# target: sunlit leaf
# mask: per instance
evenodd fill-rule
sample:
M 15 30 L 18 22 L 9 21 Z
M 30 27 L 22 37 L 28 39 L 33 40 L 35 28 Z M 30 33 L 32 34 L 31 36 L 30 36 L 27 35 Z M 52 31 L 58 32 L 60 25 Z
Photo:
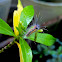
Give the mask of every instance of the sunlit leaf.
M 49 46 L 53 45 L 56 40 L 57 39 L 52 36 L 52 35 L 45 33 L 37 33 L 37 35 L 36 42 L 41 43 L 45 45 Z
M 52 36 L 52 35 L 45 33 L 37 33 L 37 37 L 36 35 L 37 39 L 36 37 L 36 42 L 43 44 L 47 46 L 49 46 L 53 45 L 56 40 L 57 39 Z M 32 33 L 31 35 L 27 37 L 28 36 L 24 36 L 25 39 L 29 39 L 30 40 L 35 41 L 35 33 Z
M 1 19 L 0 20 L 0 34 L 3 34 L 13 36 L 15 37 L 15 35 L 11 28 L 10 27 L 6 22 Z
M 27 43 L 26 41 L 21 38 L 20 38 L 19 42 L 21 47 L 22 55 L 23 58 L 23 62 L 32 62 L 32 52 L 30 47 Z M 21 57 L 20 56 L 20 58 L 21 58 Z
M 32 5 L 31 5 L 24 7 L 24 8 L 22 12 L 21 11 L 20 22 L 22 22 L 23 25 L 26 29 L 28 25 L 32 20 L 34 15 L 34 10 Z

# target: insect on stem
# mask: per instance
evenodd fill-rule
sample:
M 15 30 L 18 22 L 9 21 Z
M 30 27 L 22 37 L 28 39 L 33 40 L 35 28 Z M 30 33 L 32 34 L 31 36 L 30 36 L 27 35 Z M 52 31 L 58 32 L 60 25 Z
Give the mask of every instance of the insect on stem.
M 36 24 L 33 29 L 29 30 L 27 34 L 26 35 L 27 37 L 31 35 L 33 33 L 40 29 L 47 30 L 45 26 L 41 26 L 38 24 L 39 20 L 43 17 L 40 17 L 40 12 L 39 15 L 34 16 L 35 20 L 35 24 Z M 41 19 L 41 21 L 42 21 L 42 20 Z

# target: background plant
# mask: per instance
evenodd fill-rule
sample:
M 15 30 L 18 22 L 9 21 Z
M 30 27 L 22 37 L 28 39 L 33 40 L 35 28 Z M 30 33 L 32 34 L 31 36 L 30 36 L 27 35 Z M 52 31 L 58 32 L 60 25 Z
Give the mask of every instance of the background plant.
M 38 58 L 33 60 L 34 62 L 38 62 L 44 58 L 47 57 L 46 60 L 43 61 L 46 62 L 44 61 L 49 62 L 53 62 L 51 61 L 56 62 L 61 62 L 62 60 L 62 44 L 61 46 L 62 43 L 59 42 L 62 42 L 58 40 L 60 39 L 56 39 L 56 43 L 57 42 L 61 45 L 57 48 L 55 45 L 49 46 L 47 48 L 47 46 L 40 44 L 35 45 L 37 46 L 36 49 L 32 49 L 33 53 L 34 56 Z M 48 59 L 48 57 L 49 57 L 49 58 Z

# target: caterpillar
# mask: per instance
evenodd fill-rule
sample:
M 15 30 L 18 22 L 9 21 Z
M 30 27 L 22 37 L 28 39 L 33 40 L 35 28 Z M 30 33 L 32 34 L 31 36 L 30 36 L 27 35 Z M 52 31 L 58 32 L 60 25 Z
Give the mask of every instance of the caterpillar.
M 31 35 L 33 33 L 38 30 L 38 26 L 36 24 L 33 29 L 29 30 L 27 34 L 26 35 L 27 37 Z

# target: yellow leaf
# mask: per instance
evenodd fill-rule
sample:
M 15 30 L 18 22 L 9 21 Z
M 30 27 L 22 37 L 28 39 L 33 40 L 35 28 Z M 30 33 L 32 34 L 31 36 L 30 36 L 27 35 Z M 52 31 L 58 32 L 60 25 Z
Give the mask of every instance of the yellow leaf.
M 17 7 L 18 9 L 14 11 L 13 16 L 13 20 L 14 32 L 17 37 L 19 34 L 18 29 L 17 31 L 16 26 L 17 28 L 20 21 L 20 16 L 23 9 L 23 7 L 20 0 L 18 0 L 18 4 Z
M 15 42 L 17 45 L 19 49 L 20 61 L 20 62 L 24 62 L 23 59 L 21 48 L 20 44 L 17 42 Z

